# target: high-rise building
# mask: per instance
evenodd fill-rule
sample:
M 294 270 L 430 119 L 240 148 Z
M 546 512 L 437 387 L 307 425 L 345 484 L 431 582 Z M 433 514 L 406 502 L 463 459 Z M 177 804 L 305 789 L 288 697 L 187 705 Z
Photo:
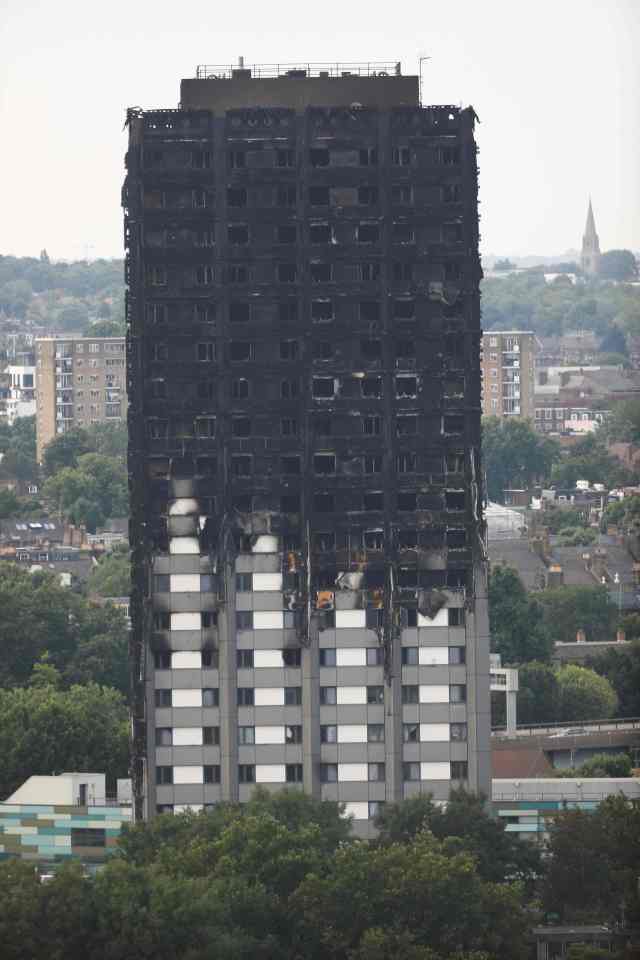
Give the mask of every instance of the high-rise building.
M 58 436 L 74 428 L 87 427 L 95 423 L 123 421 L 127 408 L 126 398 L 125 337 L 86 338 L 36 338 L 36 425 L 38 462 L 42 462 L 45 446 Z
M 134 679 L 134 792 L 137 817 L 249 797 L 254 784 L 297 785 L 316 796 L 343 801 L 366 837 L 379 804 L 422 792 L 444 800 L 453 782 L 489 792 L 489 665 L 480 460 L 480 335 L 476 144 L 472 108 L 419 106 L 417 76 L 401 77 L 398 64 L 323 70 L 205 67 L 182 84 L 179 110 L 130 111 L 125 196 L 132 547 L 134 551 L 131 654 Z
M 583 237 L 581 257 L 581 266 L 584 274 L 593 276 L 597 275 L 600 261 L 600 254 L 599 238 L 596 231 L 594 215 L 592 209 L 591 198 L 589 202 L 585 231 Z
M 482 338 L 482 409 L 484 415 L 502 418 L 517 417 L 533 420 L 535 411 L 534 402 L 536 337 L 533 332 L 516 330 L 514 331 L 493 331 L 485 332 Z

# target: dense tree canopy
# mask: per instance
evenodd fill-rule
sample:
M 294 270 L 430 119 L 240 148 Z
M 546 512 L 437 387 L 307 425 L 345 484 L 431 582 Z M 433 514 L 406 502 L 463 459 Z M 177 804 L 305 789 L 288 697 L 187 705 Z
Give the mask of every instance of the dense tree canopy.
M 549 660 L 553 646 L 553 641 L 543 625 L 543 609 L 537 599 L 529 596 L 516 571 L 507 566 L 497 565 L 491 569 L 489 581 L 489 605 L 491 650 L 501 655 L 503 665 L 515 665 L 533 660 Z
M 571 664 L 555 667 L 547 663 L 531 662 L 523 665 L 519 671 L 518 721 L 521 725 L 560 722 L 577 722 L 609 718 L 617 715 L 617 698 L 614 689 L 608 681 L 591 669 Z
M 128 776 L 128 712 L 123 696 L 114 690 L 91 683 L 83 686 L 75 685 L 65 690 L 57 689 L 48 670 L 43 678 L 36 673 L 33 686 L 0 690 L 0 797 L 5 798 L 32 775 L 49 775 L 69 770 L 106 772 L 110 787 L 115 788 L 115 778 Z
M 588 661 L 590 666 L 609 681 L 615 691 L 619 701 L 618 710 L 618 715 L 622 717 L 640 717 L 640 640 L 637 634 L 634 640 L 628 647 L 612 648 Z
M 638 275 L 638 264 L 632 251 L 623 249 L 615 249 L 603 253 L 600 258 L 598 266 L 598 273 L 603 279 L 621 281 L 627 281 L 636 279 Z
M 37 477 L 36 454 L 36 433 L 35 416 L 17 418 L 13 424 L 0 423 L 0 451 L 3 455 L 0 464 L 0 477 L 21 480 L 31 480 Z
M 503 490 L 510 488 L 526 488 L 537 477 L 548 477 L 553 464 L 560 456 L 559 448 L 555 441 L 546 438 L 535 432 L 529 422 L 520 418 L 505 419 L 494 417 L 483 418 L 482 431 L 482 451 L 489 499 L 499 502 L 504 502 Z
M 114 686 L 125 692 L 128 688 L 127 649 L 127 627 L 123 614 L 113 606 L 97 606 L 66 588 L 61 587 L 54 575 L 48 572 L 31 573 L 12 563 L 0 563 L 0 688 L 26 684 L 36 663 L 46 654 L 52 664 L 60 673 L 65 683 L 90 680 Z
M 122 597 L 129 596 L 131 589 L 131 577 L 129 553 L 128 545 L 119 545 L 100 560 L 90 573 L 87 586 L 90 594 L 105 597 Z
M 597 585 L 591 586 L 565 586 L 543 590 L 537 596 L 543 610 L 544 629 L 553 642 L 568 642 L 576 640 L 577 630 L 583 629 L 589 641 L 605 641 L 614 639 L 618 614 L 616 607 L 610 601 L 609 588 L 605 585 Z

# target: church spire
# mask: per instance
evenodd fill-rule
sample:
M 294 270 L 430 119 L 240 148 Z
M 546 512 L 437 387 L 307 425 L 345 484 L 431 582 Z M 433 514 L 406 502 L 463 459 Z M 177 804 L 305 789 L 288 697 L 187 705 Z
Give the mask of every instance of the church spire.
M 594 276 L 598 271 L 600 253 L 599 240 L 595 225 L 595 220 L 592 207 L 591 197 L 589 197 L 589 202 L 584 237 L 583 235 L 581 262 L 582 269 L 584 274 Z

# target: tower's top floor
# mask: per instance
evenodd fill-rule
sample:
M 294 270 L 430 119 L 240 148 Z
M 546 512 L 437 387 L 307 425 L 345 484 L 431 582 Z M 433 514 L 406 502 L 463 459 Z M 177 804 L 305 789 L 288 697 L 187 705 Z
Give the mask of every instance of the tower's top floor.
M 298 64 L 244 65 L 241 57 L 239 66 L 221 65 L 201 65 L 197 67 L 196 78 L 182 79 L 180 107 L 184 109 L 205 109 L 217 112 L 252 107 L 288 107 L 303 110 L 310 106 L 328 107 L 356 105 L 366 107 L 390 108 L 396 106 L 417 106 L 419 102 L 419 76 L 402 76 L 400 62 L 379 62 L 336 64 Z

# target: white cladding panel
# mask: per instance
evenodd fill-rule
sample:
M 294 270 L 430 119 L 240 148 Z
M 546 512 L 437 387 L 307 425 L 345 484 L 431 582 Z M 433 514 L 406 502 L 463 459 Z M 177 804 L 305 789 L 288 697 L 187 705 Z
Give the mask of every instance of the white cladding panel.
M 204 775 L 203 766 L 173 766 L 173 780 L 174 784 L 204 784 Z
M 420 766 L 421 768 L 421 780 L 450 780 L 450 762 L 422 762 Z
M 419 703 L 449 703 L 449 685 L 420 685 L 419 690 Z
M 254 573 L 252 583 L 253 591 L 259 592 L 262 591 L 281 591 L 283 578 L 281 573 Z
M 200 612 L 183 612 L 179 613 L 170 613 L 170 628 L 172 631 L 187 630 L 201 630 L 201 616 Z
M 170 592 L 200 592 L 200 574 L 170 574 Z
M 203 744 L 203 733 L 201 727 L 173 727 L 172 740 L 173 746 L 197 746 Z
M 368 802 L 346 802 L 343 816 L 347 817 L 350 816 L 357 820 L 361 820 L 368 819 L 369 812 L 368 811 Z
M 254 691 L 254 706 L 265 706 L 284 705 L 284 700 L 285 694 L 284 687 L 272 688 L 262 688 L 256 687 Z
M 347 666 L 366 666 L 366 648 L 336 648 L 336 664 L 338 667 Z
M 284 763 L 283 764 L 256 765 L 255 770 L 255 779 L 256 783 L 284 783 L 286 780 L 286 772 Z
M 348 686 L 337 687 L 336 696 L 338 705 L 359 704 L 366 704 L 367 700 L 367 693 L 366 686 L 352 687 Z
M 254 629 L 283 629 L 284 619 L 282 611 L 254 611 L 253 618 L 253 625 Z
M 337 739 L 338 743 L 367 743 L 367 725 L 338 725 L 337 732 Z
M 256 745 L 275 744 L 285 744 L 285 726 L 256 726 L 254 730 L 254 739 Z
M 364 782 L 368 781 L 368 763 L 343 763 L 338 765 L 338 782 Z
M 202 707 L 202 691 L 199 687 L 198 689 L 172 689 L 172 707 Z
M 418 612 L 417 621 L 418 627 L 439 627 L 448 626 L 448 608 L 442 607 L 433 618 L 423 615 Z
M 172 669 L 201 669 L 202 665 L 202 657 L 200 651 L 180 651 L 171 653 L 171 663 Z
M 450 728 L 448 723 L 432 723 L 428 724 L 420 724 L 420 742 L 441 742 L 450 740 Z
M 335 625 L 336 629 L 343 628 L 364 628 L 366 625 L 366 610 L 335 610 Z
M 274 650 L 254 650 L 254 668 L 279 668 L 283 667 L 282 649 Z
M 419 647 L 419 664 L 425 666 L 444 665 L 448 665 L 449 657 L 448 647 Z
M 169 508 L 169 516 L 183 516 L 192 515 L 198 513 L 198 503 L 196 499 L 188 498 L 180 498 L 171 502 Z
M 178 555 L 182 554 L 197 555 L 200 551 L 199 540 L 195 537 L 172 537 L 169 542 L 169 553 Z

